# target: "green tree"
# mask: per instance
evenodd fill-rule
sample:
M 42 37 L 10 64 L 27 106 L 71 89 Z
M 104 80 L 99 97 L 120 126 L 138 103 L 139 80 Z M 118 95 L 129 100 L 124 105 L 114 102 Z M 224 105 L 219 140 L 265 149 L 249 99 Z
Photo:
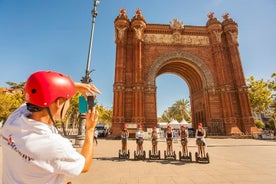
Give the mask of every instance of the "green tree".
M 6 82 L 6 84 L 8 84 L 12 90 L 14 90 L 19 89 L 23 91 L 25 83 L 25 82 L 16 83 L 14 82 Z
M 191 122 L 191 117 L 190 102 L 188 100 L 182 99 L 181 100 L 177 100 L 172 106 L 167 109 L 169 110 L 165 110 L 161 117 L 160 119 L 159 117 L 159 121 L 163 121 L 168 122 L 172 120 L 172 119 L 176 119 L 178 122 L 182 121 L 183 117 L 187 122 Z
M 11 93 L 7 93 L 2 90 L 0 93 L 0 121 L 1 121 L 5 122 L 10 114 L 21 105 L 24 101 L 24 97 L 22 92 L 20 91 L 15 92 Z
M 264 128 L 265 126 L 265 124 L 260 120 L 255 120 L 256 127 L 260 129 Z
M 271 96 L 272 95 L 271 91 L 269 87 L 269 83 L 267 80 L 267 82 L 262 79 L 260 80 L 256 80 L 252 75 L 251 77 L 247 79 L 247 82 L 249 87 L 248 91 L 250 103 L 253 111 L 256 114 L 260 116 L 262 112 L 263 113 L 265 114 L 267 112 L 272 101 Z
M 96 109 L 99 113 L 99 117 L 98 121 L 102 123 L 107 123 L 105 124 L 111 125 L 112 119 L 112 113 L 113 113 L 112 109 L 107 109 L 103 107 L 105 106 L 99 105 L 96 108 Z
M 271 80 L 269 83 L 269 89 L 271 89 L 272 93 L 272 101 L 270 105 L 270 109 L 269 114 L 271 117 L 274 123 L 274 130 L 276 126 L 276 73 L 273 73 L 271 76 L 272 79 Z

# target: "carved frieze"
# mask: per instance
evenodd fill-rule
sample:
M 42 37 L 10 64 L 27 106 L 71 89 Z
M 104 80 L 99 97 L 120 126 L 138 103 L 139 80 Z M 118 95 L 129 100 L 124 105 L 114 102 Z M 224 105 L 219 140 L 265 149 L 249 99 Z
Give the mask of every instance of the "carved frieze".
M 185 35 L 175 34 L 171 35 L 167 34 L 168 35 L 160 34 L 145 34 L 144 37 L 144 43 L 148 43 L 163 44 L 175 44 L 190 45 L 207 46 L 210 44 L 209 41 L 209 37 L 207 36 L 187 35 Z

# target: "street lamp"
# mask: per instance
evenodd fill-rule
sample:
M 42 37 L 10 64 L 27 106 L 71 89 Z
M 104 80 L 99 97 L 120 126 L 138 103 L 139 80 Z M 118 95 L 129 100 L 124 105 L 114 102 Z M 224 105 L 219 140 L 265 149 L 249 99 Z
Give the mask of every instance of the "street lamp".
M 82 83 L 86 83 L 88 84 L 92 82 L 90 75 L 93 70 L 90 70 L 90 65 L 92 49 L 94 32 L 94 29 L 96 17 L 98 14 L 97 7 L 100 2 L 99 0 L 94 0 L 94 4 L 93 8 L 91 12 L 92 16 L 92 26 L 91 30 L 89 46 L 87 62 L 86 68 L 85 75 L 81 80 Z M 85 134 L 86 115 L 85 113 L 81 113 L 80 111 L 79 119 L 79 123 L 78 134 L 76 138 L 76 144 L 78 144 L 82 146 L 84 140 Z M 81 100 L 82 99 L 80 99 L 79 104 Z
M 92 27 L 90 36 L 90 40 L 88 54 L 87 63 L 86 67 L 85 76 L 83 77 L 82 78 L 81 82 L 84 83 L 91 83 L 92 81 L 91 77 L 90 79 L 90 73 L 93 71 L 90 71 L 90 67 L 91 55 L 93 42 L 94 30 L 95 23 L 96 17 L 98 14 L 97 7 L 100 2 L 99 0 L 94 0 L 94 5 L 93 9 L 91 13 L 92 15 Z

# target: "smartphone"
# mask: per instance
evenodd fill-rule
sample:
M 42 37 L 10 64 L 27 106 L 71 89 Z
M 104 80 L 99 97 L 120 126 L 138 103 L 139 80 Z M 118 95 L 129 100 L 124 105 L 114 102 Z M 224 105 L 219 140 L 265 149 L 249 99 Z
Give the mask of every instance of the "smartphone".
M 88 110 L 93 108 L 95 105 L 95 100 L 93 96 L 87 96 L 87 100 Z

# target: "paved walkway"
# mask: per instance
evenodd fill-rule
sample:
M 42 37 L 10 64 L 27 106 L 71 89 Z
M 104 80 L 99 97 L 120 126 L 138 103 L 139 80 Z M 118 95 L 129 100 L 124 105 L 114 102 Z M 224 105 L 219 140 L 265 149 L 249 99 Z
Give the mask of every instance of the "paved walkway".
M 196 148 L 194 138 L 189 138 L 189 150 L 193 155 L 193 163 L 186 163 L 178 160 L 174 161 L 162 160 L 164 157 L 163 153 L 166 147 L 165 142 L 159 142 L 159 148 L 161 151 L 161 160 L 150 160 L 138 161 L 133 159 L 133 152 L 136 147 L 134 139 L 128 142 L 131 155 L 130 160 L 122 160 L 118 159 L 118 151 L 121 146 L 120 140 L 99 140 L 98 146 L 95 146 L 94 159 L 92 166 L 89 172 L 72 179 L 67 178 L 66 181 L 70 181 L 74 184 L 184 184 L 229 184 L 276 183 L 275 175 L 276 169 L 276 142 L 267 140 L 239 139 L 215 139 L 207 138 L 208 147 L 207 150 L 210 156 L 210 164 L 200 164 L 195 162 L 194 155 Z M 144 147 L 147 152 L 148 159 L 148 151 L 151 147 L 151 141 L 144 141 Z M 177 154 L 181 148 L 180 142 L 174 144 L 174 148 Z M 2 153 L 0 150 L 0 171 L 2 174 Z
M 118 151 L 121 146 L 120 140 L 99 140 L 98 146 L 95 146 L 94 159 L 92 166 L 89 172 L 72 179 L 67 179 L 67 181 L 72 181 L 73 184 L 178 184 L 182 183 L 189 184 L 229 184 L 276 183 L 275 175 L 276 167 L 276 142 L 272 141 L 245 139 L 215 139 L 207 138 L 208 147 L 207 150 L 210 156 L 210 164 L 200 164 L 195 162 L 194 155 L 196 148 L 194 138 L 189 138 L 189 151 L 191 151 L 193 156 L 193 163 L 187 163 L 180 161 L 157 160 L 157 161 L 150 160 L 138 161 L 133 159 L 133 153 L 136 146 L 134 140 L 130 140 L 128 147 L 131 153 L 130 160 L 118 160 Z M 161 159 L 165 158 L 163 154 L 166 146 L 165 142 L 159 142 L 159 148 L 161 151 Z M 151 141 L 144 141 L 144 147 L 148 155 L 148 151 L 151 147 Z M 180 142 L 174 144 L 174 148 L 177 154 L 181 148 Z

